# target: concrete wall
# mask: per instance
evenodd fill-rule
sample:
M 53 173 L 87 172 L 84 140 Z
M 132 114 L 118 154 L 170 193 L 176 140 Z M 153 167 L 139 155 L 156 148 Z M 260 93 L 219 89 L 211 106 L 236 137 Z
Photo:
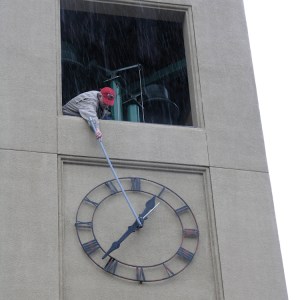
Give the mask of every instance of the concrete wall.
M 267 166 L 242 0 L 202 0 L 160 1 L 167 7 L 175 6 L 188 12 L 192 47 L 189 58 L 194 79 L 194 109 L 198 127 L 190 128 L 106 121 L 101 122 L 107 150 L 121 175 L 134 174 L 158 178 L 166 185 L 171 184 L 175 190 L 190 201 L 204 232 L 195 260 L 189 268 L 173 280 L 157 285 L 136 285 L 110 278 L 89 262 L 75 242 L 77 233 L 72 228 L 75 209 L 88 189 L 110 176 L 92 133 L 83 120 L 61 115 L 60 65 L 59 0 L 2 0 L 0 6 L 1 44 L 0 53 L 0 115 L 1 233 L 0 260 L 1 264 L 0 297 L 6 299 L 80 299 L 80 291 L 87 291 L 86 298 L 114 299 L 120 296 L 126 299 L 138 299 L 140 294 L 148 298 L 150 293 L 159 299 L 263 299 L 287 299 L 285 283 Z M 78 262 L 77 266 L 87 277 L 77 274 L 72 258 Z M 124 1 L 109 2 L 140 5 L 140 1 Z M 99 181 L 94 179 L 97 173 L 95 166 L 99 166 Z M 157 1 L 147 1 L 147 5 L 158 5 Z M 72 182 L 78 182 L 72 191 Z M 84 185 L 79 185 L 81 176 Z

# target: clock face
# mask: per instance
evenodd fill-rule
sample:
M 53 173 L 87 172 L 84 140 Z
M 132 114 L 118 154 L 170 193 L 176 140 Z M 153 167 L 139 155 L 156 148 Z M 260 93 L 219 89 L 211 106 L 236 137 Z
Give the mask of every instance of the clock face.
M 86 195 L 81 202 L 77 212 L 75 225 L 79 241 L 85 253 L 96 265 L 106 272 L 117 277 L 138 282 L 154 282 L 169 279 L 180 273 L 191 263 L 197 250 L 199 242 L 199 229 L 194 215 L 187 203 L 176 193 L 162 184 L 142 178 L 134 177 L 123 177 L 120 181 L 134 209 L 142 221 L 142 227 L 138 225 L 137 221 L 133 216 L 127 204 L 123 194 L 116 180 L 107 181 L 97 186 Z

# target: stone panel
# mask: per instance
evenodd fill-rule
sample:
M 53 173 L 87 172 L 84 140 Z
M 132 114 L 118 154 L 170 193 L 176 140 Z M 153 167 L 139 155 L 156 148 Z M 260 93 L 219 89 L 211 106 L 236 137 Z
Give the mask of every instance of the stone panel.
M 56 117 L 57 113 L 56 90 L 56 53 L 57 49 L 56 40 L 56 1 L 49 0 L 45 1 L 33 0 L 28 1 L 4 0 L 0 5 L 1 46 L 0 51 L 0 79 L 1 83 L 0 90 L 0 148 L 48 152 L 55 152 L 57 148 L 56 129 Z
M 153 180 L 167 186 L 182 196 L 193 210 L 200 229 L 200 246 L 190 266 L 180 274 L 173 278 L 166 281 L 155 283 L 145 283 L 141 284 L 120 279 L 106 273 L 95 265 L 84 253 L 79 243 L 74 225 L 76 218 L 76 211 L 81 201 L 90 190 L 102 182 L 114 178 L 106 164 L 88 160 L 78 160 L 63 159 L 62 169 L 61 220 L 60 224 L 62 265 L 62 283 L 61 281 L 63 299 L 93 299 L 101 295 L 101 299 L 109 299 L 121 297 L 125 299 L 159 299 L 163 298 L 170 299 L 221 299 L 222 293 L 216 251 L 217 243 L 215 239 L 212 207 L 208 190 L 209 185 L 205 178 L 204 170 L 186 169 L 179 167 L 178 172 L 170 172 L 166 166 L 158 165 L 145 166 L 141 164 L 133 169 L 130 163 L 124 161 L 116 170 L 119 176 L 137 176 Z M 144 226 L 151 226 L 151 218 L 158 224 L 163 224 L 165 219 L 166 215 L 160 220 L 164 208 L 159 206 Z M 117 218 L 126 219 L 132 217 L 130 211 L 124 201 L 124 208 L 123 213 L 119 214 Z M 144 244 L 149 250 L 144 252 L 147 259 L 152 259 L 153 254 L 150 250 L 156 242 L 154 238 L 149 244 Z M 101 229 L 101 235 L 111 238 L 114 226 L 118 221 L 111 223 L 111 230 Z M 161 240 L 164 246 L 173 243 L 174 236 L 167 235 Z M 139 243 L 133 238 L 144 238 L 139 231 L 136 236 L 132 237 L 131 242 Z M 124 243 L 117 251 L 126 251 L 128 244 Z M 162 233 L 166 229 L 166 224 L 157 231 Z M 171 221 L 167 226 L 169 230 L 174 225 Z M 162 252 L 158 251 L 154 256 L 159 256 Z M 133 204 L 137 207 L 139 200 Z M 174 171 L 177 167 L 173 165 Z
M 208 166 L 208 158 L 205 131 L 198 128 L 190 128 L 175 126 L 168 126 L 151 124 L 110 121 L 102 120 L 100 125 L 104 136 L 103 142 L 111 158 L 136 160 L 145 161 L 199 165 Z M 86 122 L 82 119 L 77 117 L 61 116 L 58 122 L 59 126 L 58 147 L 59 154 L 76 155 L 96 157 L 103 156 L 100 148 L 92 132 Z
M 0 282 L 0 298 L 9 300 L 28 299 L 47 299 L 51 300 L 58 299 L 58 233 L 57 166 L 57 156 L 53 155 L 16 151 L 0 150 L 0 178 L 1 201 L 0 218 L 0 235 L 1 239 L 0 252 L 1 269 Z
M 254 100 L 256 97 L 254 88 L 254 84 L 249 84 L 247 71 L 243 71 L 236 69 L 229 71 L 224 70 L 207 71 L 207 89 L 206 91 L 210 93 L 209 98 L 211 102 L 206 107 L 206 128 L 209 151 L 210 162 L 211 166 L 259 171 L 267 171 L 267 165 L 264 146 L 262 130 L 260 121 L 258 104 Z
M 225 299 L 235 300 L 272 299 L 277 300 L 288 299 L 286 290 L 275 216 L 268 174 L 259 172 L 255 172 L 231 170 L 212 168 L 211 173 L 218 240 L 219 244 L 221 265 Z
M 207 135 L 210 165 L 220 167 L 252 170 L 267 171 L 267 166 L 257 98 L 251 59 L 249 43 L 242 1 L 203 1 L 197 7 L 193 7 L 194 11 L 195 32 L 198 55 L 204 118 Z

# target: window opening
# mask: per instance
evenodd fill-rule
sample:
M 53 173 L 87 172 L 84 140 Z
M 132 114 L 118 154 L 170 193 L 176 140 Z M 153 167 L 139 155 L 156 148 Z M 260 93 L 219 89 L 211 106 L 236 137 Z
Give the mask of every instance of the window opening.
M 117 95 L 112 111 L 113 119 L 138 122 L 192 126 L 191 111 L 184 43 L 182 22 L 159 20 L 97 13 L 88 11 L 61 9 L 61 53 L 62 75 L 62 101 L 63 105 L 78 94 L 91 90 L 97 90 L 104 86 L 110 86 L 115 89 Z

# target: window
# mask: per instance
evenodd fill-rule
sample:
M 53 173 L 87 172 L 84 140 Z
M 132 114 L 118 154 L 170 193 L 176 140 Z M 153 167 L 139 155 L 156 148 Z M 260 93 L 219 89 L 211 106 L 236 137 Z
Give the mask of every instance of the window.
M 118 120 L 188 126 L 192 126 L 191 108 L 188 77 L 183 28 L 184 13 L 168 11 L 156 8 L 110 4 L 100 2 L 84 1 L 74 1 L 61 0 L 61 53 L 62 75 L 62 105 L 80 93 L 90 90 L 96 90 L 104 86 L 111 86 L 117 93 L 115 104 L 112 110 L 113 119 Z

